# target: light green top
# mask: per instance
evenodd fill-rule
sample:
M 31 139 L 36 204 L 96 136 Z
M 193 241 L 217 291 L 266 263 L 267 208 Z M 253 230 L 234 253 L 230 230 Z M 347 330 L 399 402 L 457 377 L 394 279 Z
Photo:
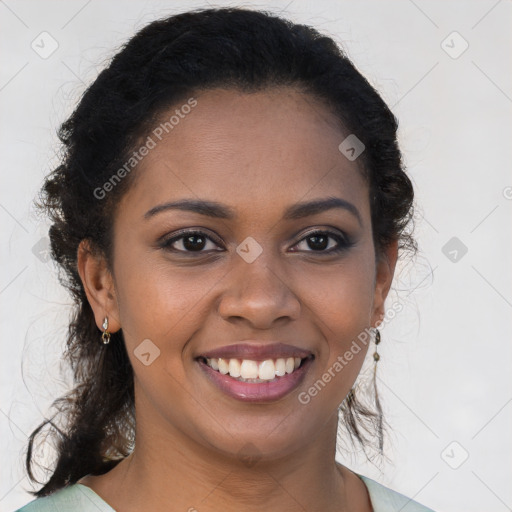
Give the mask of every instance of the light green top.
M 74 484 L 55 492 L 49 496 L 36 499 L 14 512 L 115 512 L 115 510 L 111 507 L 90 488 L 81 484 Z M 374 511 L 375 512 L 435 512 L 430 509 L 362 475 L 358 475 L 366 485 Z

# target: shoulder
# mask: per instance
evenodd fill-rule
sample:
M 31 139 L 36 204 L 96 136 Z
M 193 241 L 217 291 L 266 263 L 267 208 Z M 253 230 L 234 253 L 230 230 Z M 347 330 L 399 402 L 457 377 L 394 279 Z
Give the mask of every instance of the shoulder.
M 91 489 L 86 486 L 79 484 L 74 484 L 59 490 L 48 496 L 36 499 L 14 512 L 54 512 L 57 510 L 60 512 L 116 512 L 106 503 Z
M 369 478 L 361 475 L 358 475 L 363 481 L 367 487 L 371 502 L 375 512 L 394 512 L 398 511 L 409 512 L 435 512 L 430 509 L 397 492 L 392 490 Z

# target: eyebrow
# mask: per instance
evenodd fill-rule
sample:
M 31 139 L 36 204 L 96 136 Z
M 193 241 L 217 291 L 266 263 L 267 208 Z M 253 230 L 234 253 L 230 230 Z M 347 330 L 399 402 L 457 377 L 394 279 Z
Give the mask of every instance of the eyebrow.
M 232 208 L 214 201 L 190 199 L 185 199 L 177 201 L 164 203 L 156 206 L 147 211 L 144 215 L 144 219 L 148 219 L 162 212 L 170 210 L 179 210 L 188 211 L 215 218 L 232 220 L 236 218 L 236 213 Z M 307 202 L 297 203 L 288 207 L 283 216 L 283 220 L 294 220 L 303 218 L 336 208 L 343 209 L 351 213 L 358 221 L 361 226 L 362 222 L 361 216 L 357 208 L 351 203 L 343 199 L 336 197 L 329 197 L 322 199 L 314 200 Z

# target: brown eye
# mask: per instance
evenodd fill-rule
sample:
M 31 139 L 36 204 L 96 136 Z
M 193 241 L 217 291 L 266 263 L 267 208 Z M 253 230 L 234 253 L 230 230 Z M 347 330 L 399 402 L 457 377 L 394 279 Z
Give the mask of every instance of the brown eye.
M 296 246 L 297 247 L 303 244 L 303 248 L 298 250 L 305 250 L 305 252 L 315 252 L 328 254 L 337 253 L 347 249 L 352 245 L 352 242 L 340 234 L 329 231 L 317 231 L 310 233 L 301 240 Z M 305 245 L 308 248 L 304 248 Z
M 216 247 L 218 247 L 217 243 L 211 237 L 200 231 L 187 231 L 163 241 L 161 248 L 174 252 L 189 253 L 194 253 L 208 252 L 212 250 L 217 251 Z

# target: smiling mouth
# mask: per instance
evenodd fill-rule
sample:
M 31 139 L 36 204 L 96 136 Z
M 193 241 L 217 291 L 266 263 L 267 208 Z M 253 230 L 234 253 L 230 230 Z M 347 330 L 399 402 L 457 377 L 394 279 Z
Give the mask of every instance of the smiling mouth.
M 223 375 L 228 375 L 232 378 L 240 382 L 251 383 L 267 383 L 279 380 L 287 375 L 293 374 L 297 370 L 308 360 L 315 359 L 313 355 L 304 358 L 296 357 L 289 357 L 270 359 L 259 361 L 248 359 L 226 358 L 208 358 L 201 356 L 197 359 L 215 371 Z

